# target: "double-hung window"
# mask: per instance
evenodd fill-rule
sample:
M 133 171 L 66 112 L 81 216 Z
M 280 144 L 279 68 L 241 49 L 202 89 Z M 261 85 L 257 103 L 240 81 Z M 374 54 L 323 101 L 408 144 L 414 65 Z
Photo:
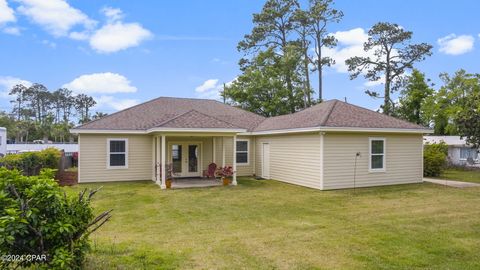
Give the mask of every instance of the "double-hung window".
M 128 140 L 126 139 L 116 139 L 111 138 L 113 139 L 108 139 L 107 144 L 108 150 L 107 148 L 108 153 L 107 160 L 107 167 L 112 169 L 119 168 L 127 168 L 128 166 Z
M 369 170 L 372 172 L 380 172 L 385 171 L 386 166 L 385 143 L 385 138 L 369 138 L 370 152 L 369 166 Z
M 237 139 L 236 144 L 236 163 L 240 165 L 248 165 L 249 163 L 249 140 L 247 139 Z

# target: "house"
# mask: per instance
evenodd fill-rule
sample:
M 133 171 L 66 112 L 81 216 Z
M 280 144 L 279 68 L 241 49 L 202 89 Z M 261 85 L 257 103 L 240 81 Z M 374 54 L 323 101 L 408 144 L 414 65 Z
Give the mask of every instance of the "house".
M 424 136 L 424 143 L 438 143 L 443 142 L 448 145 L 448 162 L 453 165 L 463 166 L 467 164 L 467 159 L 470 158 L 476 163 L 480 162 L 479 161 L 479 149 L 471 148 L 473 147 L 467 144 L 465 139 L 458 136 Z
M 236 177 L 253 175 L 260 177 L 323 190 L 422 182 L 423 134 L 432 132 L 420 126 L 337 100 L 330 100 L 292 114 L 267 118 L 214 100 L 160 97 L 74 128 L 71 132 L 79 135 L 79 182 L 130 181 L 151 179 L 165 189 L 165 164 L 172 163 L 177 177 L 199 177 L 212 161 L 220 166 L 232 165 L 235 172 L 232 183 L 236 185 Z
M 0 127 L 0 156 L 4 156 L 7 152 L 7 129 L 4 127 Z

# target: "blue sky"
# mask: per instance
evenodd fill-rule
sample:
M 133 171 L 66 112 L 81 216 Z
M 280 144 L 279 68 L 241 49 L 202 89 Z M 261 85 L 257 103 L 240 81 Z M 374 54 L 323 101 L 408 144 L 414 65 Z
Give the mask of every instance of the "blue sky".
M 84 92 L 95 97 L 99 103 L 96 109 L 108 113 L 160 96 L 191 97 L 215 97 L 218 89 L 222 84 L 232 81 L 239 73 L 237 62 L 241 55 L 236 49 L 237 42 L 252 29 L 252 13 L 260 12 L 264 1 L 224 1 L 216 0 L 194 1 L 150 1 L 12 0 L 0 0 L 0 110 L 10 109 L 9 97 L 4 93 L 16 82 L 30 83 L 35 82 L 42 83 L 52 90 L 65 86 L 77 92 Z M 339 48 L 326 52 L 337 60 L 338 64 L 326 70 L 324 77 L 324 95 L 326 99 L 347 97 L 349 102 L 373 109 L 378 108 L 382 101 L 372 99 L 365 94 L 365 82 L 362 78 L 350 81 L 342 62 L 347 57 L 362 53 L 361 45 L 366 37 L 365 32 L 377 21 L 395 22 L 414 33 L 414 42 L 426 42 L 434 45 L 433 56 L 416 66 L 439 85 L 438 76 L 440 72 L 450 72 L 463 68 L 470 72 L 480 72 L 480 22 L 478 18 L 480 2 L 472 0 L 442 1 L 421 1 L 405 0 L 394 4 L 375 0 L 337 0 L 334 7 L 343 11 L 346 17 L 338 24 L 332 25 L 329 30 L 339 39 Z M 381 85 L 368 84 L 373 88 Z

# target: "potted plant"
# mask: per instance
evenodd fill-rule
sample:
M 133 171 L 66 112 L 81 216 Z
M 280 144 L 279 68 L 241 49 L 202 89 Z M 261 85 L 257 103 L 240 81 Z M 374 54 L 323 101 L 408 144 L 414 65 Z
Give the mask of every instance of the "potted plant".
M 167 164 L 166 169 L 166 188 L 169 189 L 171 188 L 173 179 L 174 177 L 173 164 L 169 163 L 171 164 Z
M 217 175 L 221 177 L 224 186 L 230 185 L 229 184 L 231 183 L 232 177 L 234 173 L 232 166 L 227 166 L 223 167 L 220 167 L 217 171 Z

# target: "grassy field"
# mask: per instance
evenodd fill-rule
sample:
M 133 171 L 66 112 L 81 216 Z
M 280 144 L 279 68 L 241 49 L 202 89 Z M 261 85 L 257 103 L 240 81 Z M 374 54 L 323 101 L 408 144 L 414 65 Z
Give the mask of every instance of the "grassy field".
M 480 269 L 480 188 L 457 189 L 425 183 L 417 184 L 352 190 L 320 191 L 273 181 L 261 181 L 249 179 L 241 179 L 238 186 L 164 191 L 151 182 L 119 183 L 101 184 L 105 187 L 95 196 L 94 203 L 97 211 L 113 208 L 113 219 L 92 236 L 93 252 L 88 256 L 87 269 L 241 269 Z M 88 184 L 65 189 L 74 192 L 86 187 L 96 187 L 100 184 Z
M 461 181 L 467 182 L 480 183 L 480 170 L 469 170 L 452 168 L 444 171 L 439 178 L 442 179 Z

